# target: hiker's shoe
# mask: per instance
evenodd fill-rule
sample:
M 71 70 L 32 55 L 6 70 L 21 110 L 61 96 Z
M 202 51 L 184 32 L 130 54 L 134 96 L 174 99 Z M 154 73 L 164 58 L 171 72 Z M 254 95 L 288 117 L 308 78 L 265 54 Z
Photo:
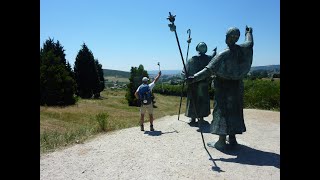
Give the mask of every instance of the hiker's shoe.
M 150 125 L 150 131 L 154 131 L 153 125 Z
M 140 125 L 141 131 L 144 131 L 144 125 Z

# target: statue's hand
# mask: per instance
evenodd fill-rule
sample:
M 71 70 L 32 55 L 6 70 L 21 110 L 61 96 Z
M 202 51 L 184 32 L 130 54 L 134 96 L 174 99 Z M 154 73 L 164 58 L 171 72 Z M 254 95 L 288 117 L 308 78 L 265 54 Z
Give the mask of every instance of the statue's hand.
M 217 50 L 217 47 L 216 47 L 212 50 L 215 51 Z
M 252 33 L 253 30 L 252 27 L 250 27 L 246 26 L 246 33 Z

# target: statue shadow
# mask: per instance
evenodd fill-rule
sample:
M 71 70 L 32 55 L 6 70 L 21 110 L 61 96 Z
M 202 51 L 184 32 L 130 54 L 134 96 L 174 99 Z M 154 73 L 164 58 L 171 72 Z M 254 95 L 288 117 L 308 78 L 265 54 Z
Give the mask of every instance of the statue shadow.
M 263 151 L 248 147 L 248 146 L 238 144 L 238 145 L 235 146 L 231 148 L 229 144 L 225 150 L 218 150 L 226 154 L 236 156 L 235 158 L 227 158 L 213 159 L 216 161 L 232 162 L 242 164 L 252 165 L 261 166 L 273 166 L 279 169 L 280 169 L 280 155 L 275 153 Z
M 200 126 L 198 130 L 197 128 L 197 132 L 199 132 L 202 130 L 203 133 L 211 133 L 210 130 L 210 123 L 206 121 L 204 121 L 201 123 L 201 127 Z M 201 128 L 201 130 L 199 129 Z
M 145 131 L 144 134 L 148 134 L 150 136 L 159 136 L 163 134 L 176 133 L 178 133 L 178 131 L 174 130 L 175 131 L 166 132 L 158 131 L 154 130 L 156 131 Z

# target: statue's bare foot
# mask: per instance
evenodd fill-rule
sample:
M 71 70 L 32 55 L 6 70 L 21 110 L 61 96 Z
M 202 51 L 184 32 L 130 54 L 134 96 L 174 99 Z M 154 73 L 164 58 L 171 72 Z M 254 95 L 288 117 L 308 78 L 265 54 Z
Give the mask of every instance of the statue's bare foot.
M 223 141 L 218 140 L 214 145 L 215 148 L 219 150 L 225 150 L 226 148 L 226 143 L 227 142 Z
M 232 140 L 229 140 L 229 144 L 232 145 L 238 145 L 237 141 L 236 140 L 236 139 Z
M 227 138 L 227 142 L 228 141 L 230 145 L 237 145 L 238 143 L 235 137 L 236 136 L 230 136 Z
M 189 123 L 187 123 L 191 126 L 196 127 L 198 126 L 198 122 L 195 121 L 195 119 L 191 119 Z

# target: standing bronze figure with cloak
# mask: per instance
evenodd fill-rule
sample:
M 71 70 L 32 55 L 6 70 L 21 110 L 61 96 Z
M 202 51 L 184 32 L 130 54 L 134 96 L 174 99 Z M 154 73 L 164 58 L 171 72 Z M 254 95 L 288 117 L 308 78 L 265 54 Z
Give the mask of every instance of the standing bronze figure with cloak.
M 252 27 L 246 27 L 245 36 L 245 42 L 242 44 L 236 44 L 240 36 L 240 32 L 238 28 L 233 27 L 228 30 L 226 34 L 226 38 L 225 42 L 229 47 L 215 56 L 204 69 L 187 78 L 187 83 L 191 84 L 202 80 L 215 74 L 214 85 L 215 91 L 214 95 L 213 114 L 213 119 L 210 128 L 211 133 L 219 135 L 219 140 L 213 144 L 208 143 L 209 146 L 213 146 L 218 149 L 224 149 L 226 146 L 226 136 L 229 135 L 228 140 L 230 145 L 237 145 L 235 134 L 241 134 L 246 131 L 243 115 L 243 93 L 244 89 L 243 84 L 243 78 L 250 70 L 252 64 L 253 54 L 253 44 Z

